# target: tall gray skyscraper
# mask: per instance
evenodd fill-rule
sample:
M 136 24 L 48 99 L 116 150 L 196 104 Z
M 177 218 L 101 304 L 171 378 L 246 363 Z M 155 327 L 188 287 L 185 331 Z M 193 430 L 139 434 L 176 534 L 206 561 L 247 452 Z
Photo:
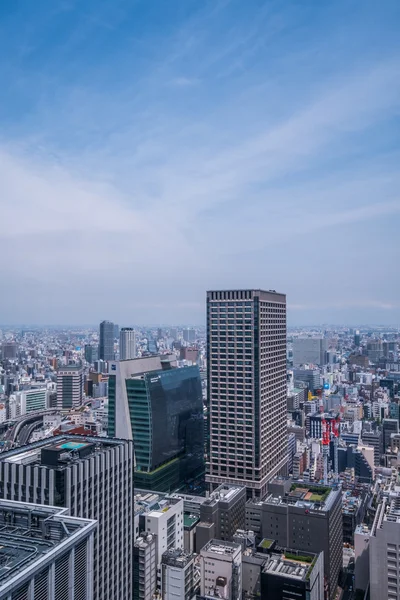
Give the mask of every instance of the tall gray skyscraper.
M 93 596 L 95 600 L 132 600 L 132 533 L 133 517 L 132 508 L 133 486 L 133 443 L 126 440 L 72 435 L 60 435 L 0 453 L 0 498 L 68 508 L 71 516 L 97 520 L 98 525 L 94 538 Z M 45 598 L 64 598 L 64 596 L 50 595 Z
M 99 358 L 103 360 L 114 360 L 114 324 L 109 321 L 104 321 L 100 323 L 100 333 L 99 354 Z
M 135 331 L 131 328 L 127 327 L 123 327 L 120 331 L 119 352 L 119 356 L 120 360 L 127 360 L 132 359 L 136 357 L 136 336 Z
M 267 489 L 267 482 L 284 467 L 287 461 L 286 402 L 286 296 L 273 291 L 251 290 L 207 291 L 207 339 L 209 426 L 208 461 L 206 479 L 214 487 L 222 483 L 246 485 L 248 496 L 264 496 Z

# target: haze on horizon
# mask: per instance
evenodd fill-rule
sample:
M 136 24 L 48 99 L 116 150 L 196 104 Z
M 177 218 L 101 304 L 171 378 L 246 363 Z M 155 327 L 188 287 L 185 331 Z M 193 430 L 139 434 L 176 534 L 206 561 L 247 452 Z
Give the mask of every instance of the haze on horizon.
M 119 0 L 44 0 L 40 3 L 4 1 L 0 6 L 0 32 L 2 97 L 0 103 L 0 239 L 3 259 L 0 264 L 0 323 L 70 324 L 99 322 L 104 318 L 120 323 L 205 323 L 205 290 L 260 287 L 287 293 L 289 324 L 399 324 L 400 136 L 400 4 L 393 0 L 378 3 L 361 0 L 314 1 L 210 0 L 137 1 Z

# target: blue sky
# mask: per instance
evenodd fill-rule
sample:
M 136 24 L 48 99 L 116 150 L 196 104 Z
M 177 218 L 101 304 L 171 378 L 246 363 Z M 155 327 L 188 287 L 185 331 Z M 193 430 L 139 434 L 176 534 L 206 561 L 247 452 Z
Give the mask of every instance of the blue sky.
M 0 266 L 0 323 L 94 323 L 106 317 L 122 323 L 204 322 L 205 289 L 263 287 L 287 293 L 290 323 L 400 323 L 399 237 L 400 227 L 400 3 L 389 0 L 290 1 L 234 0 L 40 0 L 5 0 L 0 3 L 0 241 L 3 251 Z

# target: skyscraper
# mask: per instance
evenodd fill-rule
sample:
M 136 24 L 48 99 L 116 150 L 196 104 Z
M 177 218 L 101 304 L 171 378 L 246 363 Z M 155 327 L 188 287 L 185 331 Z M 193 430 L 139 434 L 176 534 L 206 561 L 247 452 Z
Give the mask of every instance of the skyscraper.
M 300 337 L 293 340 L 293 363 L 295 366 L 307 364 L 313 364 L 321 366 L 327 364 L 327 339 L 320 337 Z
M 132 359 L 136 357 L 136 338 L 135 331 L 131 328 L 127 327 L 123 327 L 120 331 L 119 354 L 120 360 L 127 360 Z
M 214 488 L 221 483 L 246 485 L 249 496 L 263 496 L 266 492 L 267 482 L 284 467 L 287 461 L 286 402 L 286 296 L 273 291 L 251 290 L 207 291 L 207 342 L 209 422 L 208 465 L 206 479 Z
M 136 359 L 128 361 L 114 361 L 109 364 L 109 384 L 108 435 L 129 439 L 133 439 L 136 463 L 135 472 L 135 485 L 144 489 L 169 492 L 174 491 L 192 479 L 196 479 L 204 475 L 204 429 L 203 406 L 200 374 L 197 366 L 177 368 L 175 357 L 171 355 L 163 355 Z
M 57 408 L 66 410 L 80 406 L 82 404 L 83 394 L 83 371 L 81 366 L 77 365 L 67 365 L 59 368 L 57 372 Z
M 114 360 L 114 324 L 109 321 L 104 321 L 100 323 L 100 333 L 99 354 L 99 358 L 106 361 L 110 360 Z
M 0 456 L 0 498 L 68 508 L 71 516 L 95 519 L 99 525 L 95 533 L 93 550 L 94 562 L 93 597 L 97 600 L 132 600 L 132 544 L 133 450 L 132 443 L 126 440 L 70 435 L 60 435 L 4 452 Z M 59 596 L 44 596 L 55 599 Z

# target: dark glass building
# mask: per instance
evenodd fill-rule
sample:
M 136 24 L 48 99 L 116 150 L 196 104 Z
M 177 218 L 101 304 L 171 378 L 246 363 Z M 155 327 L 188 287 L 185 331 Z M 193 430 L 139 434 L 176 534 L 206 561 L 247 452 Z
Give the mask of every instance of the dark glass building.
M 204 475 L 204 427 L 203 406 L 200 374 L 197 366 L 177 368 L 168 360 L 163 362 L 159 356 L 111 363 L 109 383 L 109 435 L 114 436 L 116 432 L 129 439 L 133 439 L 136 464 L 135 471 L 135 486 L 145 489 L 168 492 L 197 485 Z
M 109 321 L 102 321 L 100 324 L 99 354 L 99 358 L 102 360 L 114 360 L 114 324 Z

